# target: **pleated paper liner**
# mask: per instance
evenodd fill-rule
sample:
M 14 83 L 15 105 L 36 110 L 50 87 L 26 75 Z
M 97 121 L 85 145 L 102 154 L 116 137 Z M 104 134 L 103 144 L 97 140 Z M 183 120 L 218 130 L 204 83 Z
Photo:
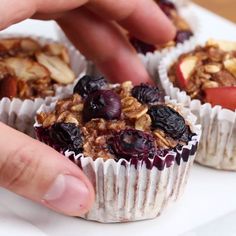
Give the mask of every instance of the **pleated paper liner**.
M 114 159 L 104 160 L 102 157 L 95 160 L 90 157 L 86 157 L 81 154 L 77 155 L 69 150 L 65 152 L 65 156 L 73 160 L 83 171 L 87 176 L 93 185 L 96 193 L 95 203 L 89 213 L 81 217 L 88 220 L 97 221 L 105 223 L 134 221 L 150 219 L 160 215 L 163 210 L 168 204 L 177 200 L 181 195 L 188 179 L 189 171 L 193 163 L 197 147 L 200 137 L 200 129 L 199 125 L 195 125 L 196 118 L 186 109 L 181 109 L 181 113 L 190 125 L 192 132 L 196 133 L 188 143 L 179 150 L 166 151 L 165 157 L 157 157 L 153 159 L 140 160 L 132 159 L 129 161 L 122 159 L 116 162 Z M 35 128 L 39 139 L 47 144 L 51 145 L 46 137 L 40 134 L 41 124 L 36 123 Z M 48 106 L 42 105 L 38 112 L 48 112 L 54 110 L 55 103 Z M 170 165 L 160 166 L 160 161 L 165 158 L 173 160 Z M 166 98 L 166 101 L 180 107 L 176 102 Z
M 34 119 L 36 112 L 42 104 L 48 104 L 53 101 L 63 97 L 64 91 L 72 90 L 74 86 L 73 84 L 65 86 L 60 86 L 56 85 L 54 89 L 55 89 L 55 96 L 51 97 L 40 98 L 30 99 L 26 99 L 22 100 L 18 98 L 8 99 L 10 98 L 2 98 L 0 101 L 0 121 L 14 128 L 31 136 L 34 136 L 33 123 L 34 125 Z M 77 78 L 75 82 L 76 84 L 77 79 L 84 75 L 87 69 L 87 64 L 84 57 L 71 45 L 67 43 L 62 41 L 58 41 L 60 43 L 64 44 L 68 50 L 70 58 L 72 70 L 73 70 Z M 16 38 L 29 37 L 36 40 L 42 45 L 49 43 L 56 42 L 56 41 L 48 38 L 31 35 L 21 34 L 4 34 L 0 35 L 0 39 L 5 38 Z
M 220 106 L 212 106 L 209 103 L 201 104 L 200 100 L 192 100 L 184 91 L 180 91 L 180 89 L 175 87 L 168 77 L 168 69 L 178 58 L 181 54 L 190 52 L 190 51 L 194 50 L 198 43 L 187 42 L 187 43 L 173 50 L 161 60 L 160 65 L 156 64 L 156 68 L 158 71 L 160 81 L 163 88 L 167 95 L 190 108 L 191 112 L 197 116 L 198 121 L 202 126 L 202 135 L 196 158 L 196 162 L 200 163 L 200 164 L 218 169 L 236 171 L 236 111 L 225 109 Z M 153 67 L 155 64 L 155 60 L 153 60 Z M 200 43 L 202 46 L 206 43 Z

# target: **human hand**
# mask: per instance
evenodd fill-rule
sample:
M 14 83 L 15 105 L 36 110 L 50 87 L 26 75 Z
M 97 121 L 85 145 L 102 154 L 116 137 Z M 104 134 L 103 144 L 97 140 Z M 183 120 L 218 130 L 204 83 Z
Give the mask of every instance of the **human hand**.
M 0 137 L 0 148 L 1 152 L 0 157 L 0 186 L 39 203 L 56 211 L 69 215 L 78 216 L 87 212 L 91 207 L 94 200 L 94 190 L 87 178 L 78 167 L 71 162 L 71 161 L 48 146 L 21 133 L 1 123 L 0 124 L 0 128 L 1 132 Z
M 56 19 L 69 38 L 87 58 L 93 60 L 100 70 L 113 82 L 119 82 L 131 80 L 135 83 L 145 82 L 149 81 L 149 76 L 134 50 L 122 32 L 121 27 L 126 30 L 131 32 L 131 34 L 140 39 L 153 44 L 164 43 L 174 38 L 175 34 L 175 28 L 153 0 L 121 0 L 117 1 L 113 0 L 61 0 L 56 2 L 49 0 L 1 0 L 0 16 L 1 14 L 0 28 L 4 28 L 14 23 L 30 17 L 41 19 Z
M 175 33 L 175 29 L 158 7 L 152 0 L 121 0 L 117 1 L 105 0 L 61 0 L 56 2 L 49 0 L 2 0 L 0 11 L 0 29 L 3 29 L 13 24 L 30 17 L 42 19 L 56 19 L 69 37 L 75 44 L 86 56 L 94 61 L 103 73 L 107 75 L 111 80 L 119 82 L 126 80 L 131 80 L 135 83 L 149 81 L 149 76 L 137 56 L 135 52 L 129 44 L 127 40 L 122 34 L 118 25 L 123 27 L 131 32 L 135 36 L 149 43 L 163 43 L 173 38 Z M 18 132 L 0 123 L 0 148 L 1 152 L 0 159 L 0 186 L 25 197 L 31 199 L 57 211 L 70 215 L 78 216 L 88 211 L 92 205 L 94 197 L 94 191 L 88 180 L 78 167 L 61 155 L 49 147 Z

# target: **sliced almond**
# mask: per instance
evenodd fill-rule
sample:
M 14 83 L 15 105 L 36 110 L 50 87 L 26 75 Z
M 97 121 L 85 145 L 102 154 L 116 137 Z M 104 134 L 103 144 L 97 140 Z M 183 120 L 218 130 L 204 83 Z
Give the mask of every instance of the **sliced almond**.
M 9 50 L 13 48 L 20 47 L 20 38 L 7 38 L 5 39 L 0 39 L 0 44 L 4 46 L 7 50 Z
M 9 69 L 5 63 L 1 61 L 0 64 L 0 79 L 4 79 L 6 77 L 10 74 L 12 74 L 12 70 L 11 72 L 10 67 Z
M 24 51 L 35 51 L 40 49 L 41 47 L 39 43 L 37 41 L 30 38 L 8 38 L 6 39 L 0 39 L 0 44 L 4 46 L 7 50 L 11 50 L 13 48 L 20 48 Z
M 40 45 L 37 41 L 30 38 L 24 38 L 20 40 L 20 45 L 22 50 L 26 52 L 37 52 L 35 51 L 40 50 L 41 46 Z
M 233 75 L 236 77 L 236 58 L 232 58 L 227 60 L 226 60 L 223 62 L 225 67 L 227 70 L 228 71 Z
M 4 61 L 8 67 L 12 69 L 17 77 L 25 81 L 31 80 L 38 79 L 50 76 L 50 74 L 48 70 L 43 66 L 36 62 L 30 59 L 25 58 L 11 57 L 13 58 L 8 58 L 4 60 Z
M 67 48 L 63 45 L 58 43 L 52 43 L 45 45 L 44 50 L 46 53 L 52 56 L 57 56 L 61 58 L 64 62 L 68 64 L 70 63 L 70 59 Z
M 36 54 L 37 61 L 44 66 L 49 70 L 51 74 L 51 78 L 57 82 L 63 84 L 68 84 L 73 82 L 75 78 L 75 74 L 63 60 L 55 56 L 51 56 L 44 54 L 46 53 L 40 53 L 40 52 Z
M 232 51 L 236 51 L 236 42 L 234 42 L 223 40 L 219 40 L 209 39 L 207 42 L 207 46 L 212 46 L 219 47 L 221 50 L 229 52 Z
M 219 87 L 219 83 L 218 83 L 214 81 L 207 81 L 203 84 L 202 88 L 204 89 L 209 88 L 215 88 Z
M 145 114 L 139 118 L 135 121 L 135 129 L 143 131 L 150 129 L 151 125 L 151 119 L 149 115 L 147 114 Z
M 206 65 L 204 67 L 206 72 L 212 74 L 217 73 L 221 70 L 220 66 L 211 64 Z

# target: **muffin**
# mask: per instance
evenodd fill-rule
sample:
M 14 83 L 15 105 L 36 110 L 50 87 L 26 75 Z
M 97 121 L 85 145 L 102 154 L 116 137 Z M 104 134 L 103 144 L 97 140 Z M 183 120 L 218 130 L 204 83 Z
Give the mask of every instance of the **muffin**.
M 37 138 L 55 149 L 69 158 L 83 170 L 90 180 L 96 192 L 95 204 L 90 212 L 82 217 L 86 219 L 103 222 L 120 222 L 141 220 L 153 218 L 159 215 L 169 202 L 177 199 L 184 187 L 188 177 L 188 173 L 194 159 L 200 134 L 199 127 L 194 125 L 195 119 L 187 110 L 167 98 L 165 103 L 160 91 L 157 87 L 146 84 L 135 86 L 130 82 L 114 85 L 108 84 L 103 77 L 94 77 L 86 75 L 80 79 L 75 87 L 73 94 L 48 106 L 42 106 L 37 113 L 35 127 Z
M 138 39 L 131 35 L 129 35 L 129 39 L 134 48 L 136 49 L 138 53 L 146 55 L 145 54 L 149 52 L 151 52 L 152 53 L 156 51 L 160 51 L 164 49 L 174 47 L 178 44 L 181 44 L 190 39 L 193 35 L 193 31 L 191 27 L 187 21 L 181 15 L 174 2 L 169 0 L 156 0 L 156 2 L 161 9 L 168 17 L 176 27 L 177 31 L 176 35 L 173 41 L 168 42 L 167 44 L 161 45 L 155 45 L 149 44 Z
M 57 93 L 67 86 L 74 83 L 76 76 L 82 72 L 85 68 L 85 62 L 81 56 L 71 47 L 68 48 L 62 44 L 48 39 L 19 36 L 7 37 L 0 36 L 0 100 L 1 112 L 0 117 L 1 121 L 18 129 L 29 134 L 31 133 L 36 110 L 38 109 L 43 102 L 48 102 L 54 97 L 56 97 Z M 71 56 L 75 59 L 77 65 L 81 71 L 76 70 L 74 71 L 71 67 Z
M 159 68 L 159 75 L 164 89 L 167 94 L 190 107 L 191 111 L 198 117 L 198 121 L 202 124 L 203 133 L 196 159 L 200 164 L 219 169 L 230 170 L 236 170 L 236 88 L 236 42 L 232 42 L 221 40 L 216 40 L 210 39 L 204 44 L 199 46 L 188 44 L 172 52 L 161 61 Z

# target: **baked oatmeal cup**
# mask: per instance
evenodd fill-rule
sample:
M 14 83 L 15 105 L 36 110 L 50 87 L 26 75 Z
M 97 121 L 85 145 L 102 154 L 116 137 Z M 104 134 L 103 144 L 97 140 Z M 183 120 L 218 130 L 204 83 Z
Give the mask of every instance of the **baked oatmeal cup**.
M 32 136 L 34 117 L 41 104 L 49 102 L 57 98 L 58 94 L 62 94 L 64 89 L 73 85 L 77 76 L 81 75 L 86 69 L 86 63 L 83 57 L 71 46 L 67 46 L 55 41 L 46 38 L 30 36 L 9 34 L 11 35 L 0 35 L 0 109 L 0 120 L 5 123 Z
M 194 35 L 196 33 L 195 30 L 197 27 L 197 21 L 195 18 L 194 14 L 190 17 L 189 12 L 188 14 L 185 12 L 190 11 L 185 8 L 182 9 L 182 10 L 178 8 L 177 4 L 172 1 L 168 0 L 157 0 L 155 1 L 161 9 L 171 21 L 173 23 L 177 30 L 175 38 L 171 41 L 165 44 L 161 45 L 154 45 L 146 43 L 138 39 L 131 35 L 129 35 L 130 44 L 131 43 L 138 53 L 143 54 L 152 53 L 156 51 L 169 51 L 167 50 L 174 47 L 178 44 L 181 44 L 188 40 L 190 40 Z
M 200 164 L 219 169 L 236 171 L 236 42 L 232 42 L 221 40 L 215 40 L 211 39 L 199 46 L 188 44 L 177 50 L 174 50 L 162 60 L 159 66 L 159 76 L 163 87 L 167 95 L 174 99 L 190 107 L 190 110 L 198 117 L 198 121 L 202 126 L 202 137 L 199 145 L 199 149 L 195 160 Z
M 96 194 L 95 204 L 90 212 L 82 217 L 86 219 L 107 223 L 133 221 L 148 219 L 158 216 L 169 203 L 176 200 L 182 192 L 187 180 L 189 171 L 195 155 L 200 134 L 200 128 L 195 123 L 195 118 L 188 110 L 183 108 L 178 104 L 165 97 L 165 103 L 158 88 L 147 84 L 142 84 L 134 87 L 131 82 L 116 85 L 108 84 L 103 77 L 95 77 L 86 75 L 80 79 L 74 89 L 73 94 L 48 106 L 43 105 L 37 113 L 35 127 L 37 138 L 63 154 L 81 168 L 93 184 Z

